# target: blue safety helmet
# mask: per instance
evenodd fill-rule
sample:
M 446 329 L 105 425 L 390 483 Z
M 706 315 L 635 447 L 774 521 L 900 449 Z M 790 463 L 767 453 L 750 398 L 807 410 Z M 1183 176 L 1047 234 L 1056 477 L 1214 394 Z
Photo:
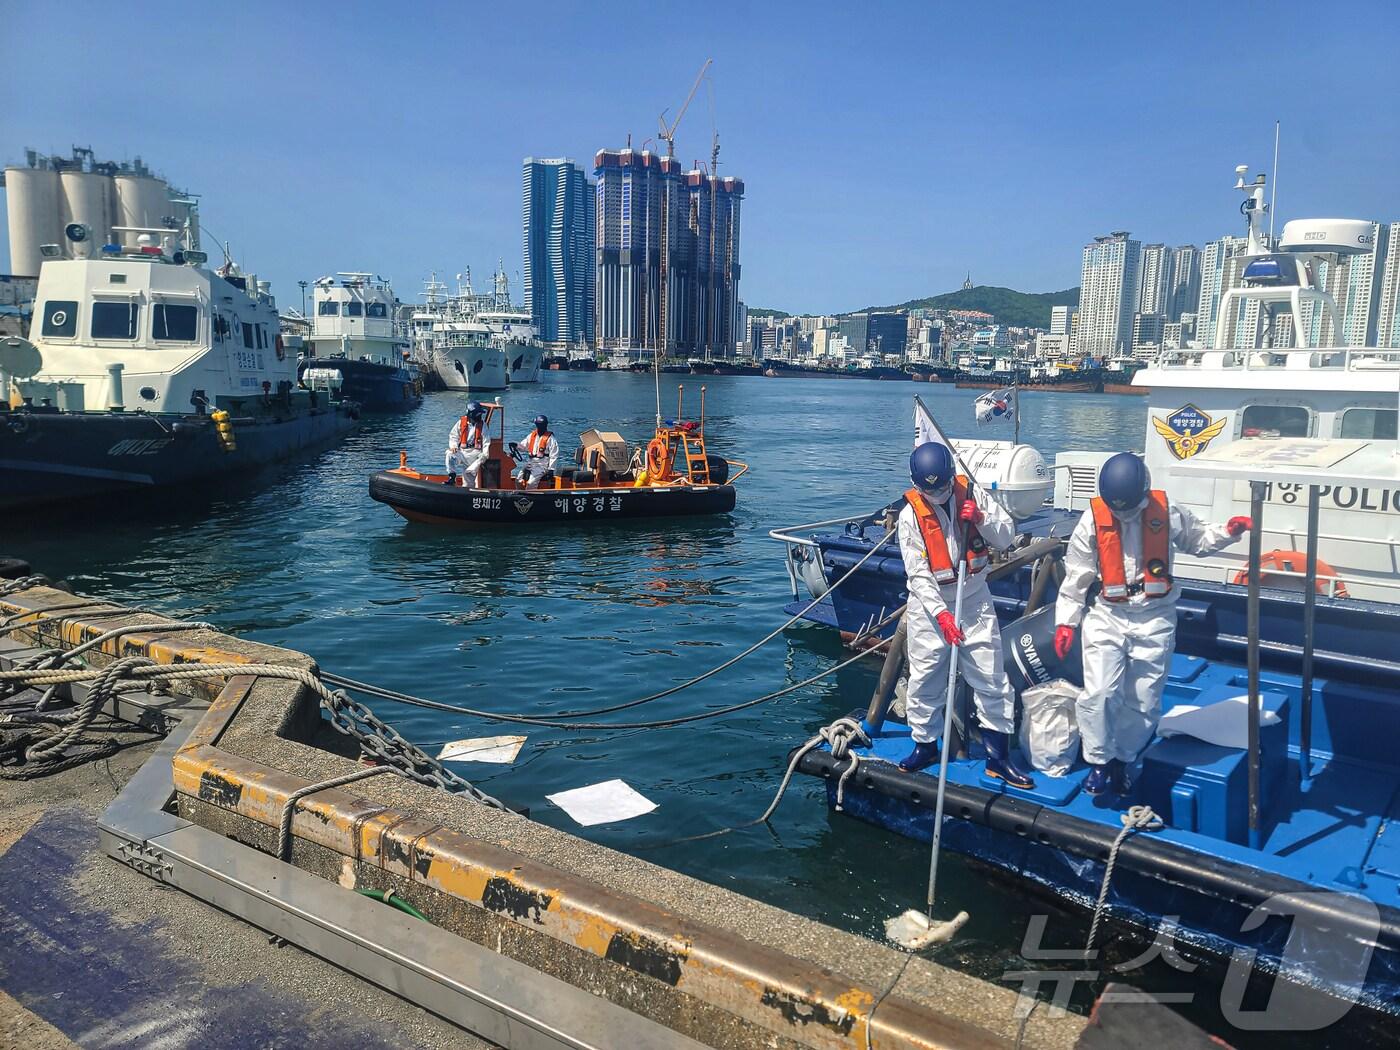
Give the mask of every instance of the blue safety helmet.
M 939 501 L 947 498 L 956 472 L 954 457 L 946 445 L 936 442 L 927 442 L 915 447 L 909 459 L 911 479 L 915 487 Z
M 543 415 L 538 415 L 534 420 L 534 425 L 538 433 L 542 433 L 546 432 L 548 428 L 548 418 Z
M 1151 487 L 1151 478 L 1149 470 L 1144 461 L 1135 454 L 1124 452 L 1111 457 L 1104 463 L 1099 476 L 1099 494 L 1116 516 L 1132 518 L 1145 506 Z
M 474 421 L 478 421 L 483 420 L 486 414 L 484 406 L 478 401 L 473 400 L 468 402 L 466 409 L 466 414 L 468 418 Z

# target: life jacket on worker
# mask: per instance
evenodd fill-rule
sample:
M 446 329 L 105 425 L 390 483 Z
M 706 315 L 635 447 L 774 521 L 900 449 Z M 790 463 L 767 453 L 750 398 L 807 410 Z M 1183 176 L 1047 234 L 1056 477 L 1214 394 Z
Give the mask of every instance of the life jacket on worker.
M 905 498 L 914 511 L 925 546 L 930 568 L 937 582 L 943 584 L 956 581 L 957 571 L 949 556 L 947 542 L 937 517 L 924 495 L 916 487 L 905 492 Z M 967 563 L 969 575 L 982 571 L 988 564 L 988 545 L 976 527 L 969 524 L 967 545 L 964 553 Z M 969 485 L 966 476 L 955 476 L 953 487 L 953 505 L 958 508 L 969 497 Z
M 464 415 L 460 418 L 458 435 L 459 447 L 474 447 L 480 449 L 482 445 L 482 430 L 481 426 L 476 426 L 474 436 L 472 436 L 473 427 L 470 418 Z
M 538 431 L 531 431 L 524 440 L 524 446 L 528 454 L 533 458 L 539 458 L 543 456 L 553 433 L 548 430 L 542 433 Z
M 1097 547 L 1101 586 L 1100 597 L 1109 602 L 1122 602 L 1139 593 L 1149 598 L 1163 598 L 1171 591 L 1172 581 L 1169 574 L 1170 522 L 1167 496 L 1163 490 L 1151 490 L 1141 516 L 1143 539 L 1141 580 L 1130 582 L 1126 579 L 1120 524 L 1103 498 L 1095 497 L 1091 500 Z

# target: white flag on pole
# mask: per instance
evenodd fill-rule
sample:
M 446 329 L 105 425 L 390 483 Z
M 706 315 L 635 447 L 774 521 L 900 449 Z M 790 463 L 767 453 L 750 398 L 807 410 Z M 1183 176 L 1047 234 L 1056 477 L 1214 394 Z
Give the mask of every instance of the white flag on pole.
M 1016 421 L 1016 389 L 1009 387 L 986 393 L 976 398 L 974 408 L 977 423 L 980 425 L 995 421 Z

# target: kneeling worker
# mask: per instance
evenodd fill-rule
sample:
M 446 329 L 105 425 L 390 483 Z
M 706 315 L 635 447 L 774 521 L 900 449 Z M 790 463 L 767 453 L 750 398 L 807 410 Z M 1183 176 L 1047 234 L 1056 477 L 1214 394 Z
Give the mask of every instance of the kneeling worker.
M 544 476 L 555 470 L 559 456 L 559 444 L 549 430 L 548 418 L 540 414 L 534 421 L 534 428 L 517 447 L 524 452 L 526 458 L 515 473 L 516 479 L 521 486 L 530 489 L 538 488 Z
M 464 483 L 469 487 L 479 487 L 479 470 L 489 455 L 483 427 L 486 416 L 486 409 L 478 401 L 469 401 L 465 415 L 452 426 L 445 455 L 445 464 L 448 474 L 447 485 L 455 485 L 459 474 L 465 479 Z
M 1160 717 L 1160 704 L 1175 643 L 1177 599 L 1181 590 L 1171 573 L 1173 549 L 1200 556 L 1222 549 L 1254 526 L 1249 517 L 1232 517 L 1224 527 L 1203 523 L 1185 508 L 1169 504 L 1165 492 L 1152 489 L 1149 470 L 1137 455 L 1121 452 L 1106 461 L 1099 475 L 1099 492 L 1071 535 L 1065 559 L 1065 574 L 1056 605 L 1055 652 L 1063 660 L 1069 653 L 1082 615 L 1084 688 L 1076 704 L 1084 758 L 1092 767 L 1083 787 L 1090 796 L 1125 791 L 1124 770 L 1151 741 Z M 1101 586 L 1086 615 L 1082 606 L 1093 584 Z
M 989 544 L 1000 550 L 1014 542 L 1015 528 L 1007 512 L 979 488 L 970 494 L 968 480 L 956 475 L 953 453 L 943 444 L 930 442 L 917 446 L 909 459 L 913 488 L 906 493 L 907 504 L 898 517 L 897 532 L 906 573 L 909 598 L 906 614 L 909 675 L 907 687 L 907 719 L 916 747 L 899 765 L 909 773 L 927 767 L 938 759 L 947 688 L 947 663 L 955 645 L 960 646 L 959 666 L 974 694 L 982 741 L 987 751 L 986 773 L 1021 789 L 1035 786 L 1029 775 L 1015 764 L 1009 745 L 1014 726 L 1014 693 L 1006 675 L 996 613 L 984 576 Z M 967 558 L 961 624 L 950 610 L 955 600 L 959 557 Z

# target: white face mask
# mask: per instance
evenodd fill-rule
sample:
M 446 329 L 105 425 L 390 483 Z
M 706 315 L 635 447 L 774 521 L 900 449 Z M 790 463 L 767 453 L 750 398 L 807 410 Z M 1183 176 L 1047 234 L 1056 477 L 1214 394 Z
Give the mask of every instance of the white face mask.
M 952 482 L 950 481 L 937 488 L 933 489 L 923 486 L 919 486 L 920 490 L 932 503 L 940 505 L 947 502 L 951 496 L 952 492 Z
M 1145 496 L 1138 504 L 1131 508 L 1122 511 L 1114 510 L 1113 512 L 1115 517 L 1124 522 L 1134 522 L 1140 518 L 1148 500 Z

